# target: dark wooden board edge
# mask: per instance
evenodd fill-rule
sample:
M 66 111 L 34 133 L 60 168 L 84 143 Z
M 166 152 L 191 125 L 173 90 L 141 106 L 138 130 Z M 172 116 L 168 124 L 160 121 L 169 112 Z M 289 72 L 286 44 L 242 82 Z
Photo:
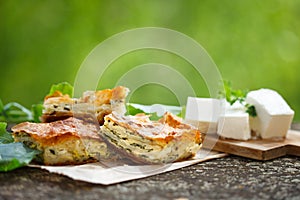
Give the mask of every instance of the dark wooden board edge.
M 203 137 L 204 141 L 203 146 L 204 149 L 207 148 L 217 151 L 235 155 L 263 161 L 269 160 L 288 155 L 300 156 L 300 146 L 289 144 L 268 149 L 269 150 L 261 150 L 253 148 L 237 145 L 233 143 L 220 139 L 216 136 L 211 135 L 207 135 Z M 214 145 L 213 147 L 211 146 Z
M 290 144 L 292 145 L 288 145 L 286 146 L 287 154 L 287 155 L 300 156 L 300 147 L 295 145 Z

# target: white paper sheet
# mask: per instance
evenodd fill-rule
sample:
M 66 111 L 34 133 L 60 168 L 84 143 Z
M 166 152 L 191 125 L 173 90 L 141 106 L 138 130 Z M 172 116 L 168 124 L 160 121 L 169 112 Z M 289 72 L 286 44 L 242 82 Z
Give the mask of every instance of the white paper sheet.
M 82 165 L 70 166 L 48 166 L 34 165 L 30 165 L 30 167 L 36 167 L 48 170 L 49 172 L 61 174 L 69 177 L 75 180 L 78 180 L 96 184 L 100 184 L 107 185 L 118 183 L 131 180 L 138 179 L 174 170 L 201 162 L 209 160 L 224 157 L 228 154 L 212 151 L 207 153 L 205 150 L 201 150 L 194 158 L 186 161 L 178 162 L 170 164 L 158 165 L 139 165 L 133 166 L 127 165 L 123 165 L 112 167 L 106 167 L 109 166 L 113 166 L 109 164 L 107 165 L 99 162 L 97 163 L 91 163 Z

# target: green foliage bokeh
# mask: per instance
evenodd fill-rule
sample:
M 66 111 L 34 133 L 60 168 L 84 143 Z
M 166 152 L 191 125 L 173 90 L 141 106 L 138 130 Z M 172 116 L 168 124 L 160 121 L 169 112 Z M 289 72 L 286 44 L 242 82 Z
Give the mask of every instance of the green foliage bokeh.
M 206 49 L 217 65 L 224 79 L 230 80 L 235 88 L 247 89 L 269 88 L 277 90 L 287 101 L 296 112 L 295 120 L 300 122 L 300 81 L 299 77 L 300 65 L 300 1 L 296 0 L 197 0 L 140 0 L 84 1 L 76 0 L 72 1 L 62 0 L 43 1 L 29 0 L 25 1 L 17 0 L 0 1 L 0 97 L 4 103 L 16 101 L 27 106 L 42 100 L 52 84 L 64 81 L 73 82 L 80 65 L 91 50 L 102 41 L 115 34 L 126 30 L 141 27 L 162 27 L 172 29 L 183 33 L 194 39 Z M 99 84 L 99 88 L 111 87 L 119 75 L 134 65 L 152 61 L 158 62 L 163 61 L 178 68 L 185 76 L 191 79 L 198 96 L 207 96 L 207 90 L 201 78 L 196 79 L 192 77 L 194 73 L 185 62 L 173 55 L 168 55 L 155 51 L 144 51 L 130 54 L 112 64 L 111 69 L 107 71 L 107 78 L 103 78 Z M 141 90 L 132 96 L 132 100 L 139 103 L 153 103 L 176 104 L 176 100 L 169 92 L 155 86 L 146 93 Z

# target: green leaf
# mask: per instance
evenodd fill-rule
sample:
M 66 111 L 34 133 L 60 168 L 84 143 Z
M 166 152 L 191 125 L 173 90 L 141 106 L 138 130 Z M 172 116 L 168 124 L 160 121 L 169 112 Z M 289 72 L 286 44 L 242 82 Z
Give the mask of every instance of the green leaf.
M 51 95 L 57 91 L 59 91 L 63 94 L 67 94 L 71 97 L 73 97 L 73 86 L 67 82 L 63 82 L 61 83 L 60 83 L 52 85 L 52 86 L 48 95 L 50 96 Z
M 186 106 L 183 106 L 180 113 L 177 114 L 178 117 L 185 118 L 186 108 Z
M 146 112 L 141 109 L 137 108 L 130 104 L 128 105 L 127 106 L 127 114 L 131 115 L 135 115 L 141 113 L 143 113 L 147 115 L 150 115 L 150 120 L 157 120 L 161 118 L 161 117 L 158 116 L 157 113 L 150 113 Z M 140 105 L 140 104 L 138 105 L 142 107 L 144 105 Z
M 162 116 L 158 116 L 156 112 L 152 113 L 149 113 L 150 117 L 149 118 L 150 120 L 155 121 L 159 120 L 161 117 Z
M 248 114 L 253 117 L 257 116 L 257 114 L 254 106 L 249 104 L 245 104 L 245 99 L 247 95 L 248 91 L 249 90 L 234 90 L 231 85 L 231 82 L 229 81 L 224 80 L 223 84 L 224 84 L 225 95 L 223 92 L 219 92 L 220 97 L 225 97 L 227 102 L 231 105 L 232 105 L 237 101 L 238 101 L 244 105 Z
M 3 171 L 3 172 L 10 171 L 17 168 L 24 166 L 26 166 L 36 155 L 40 153 L 39 151 L 35 150 L 33 150 L 23 145 L 23 143 L 14 143 L 14 140 L 12 136 L 6 129 L 7 124 L 4 122 L 0 122 L 0 172 Z
M 22 166 L 24 166 L 15 158 L 13 158 L 9 161 L 2 161 L 0 157 L 0 172 L 5 172 L 13 170 Z
M 219 92 L 220 94 L 223 98 L 225 97 L 228 103 L 229 102 L 231 106 L 232 105 L 237 101 L 241 102 L 242 103 L 244 101 L 248 91 L 246 90 L 234 90 L 231 85 L 231 82 L 225 80 L 224 83 L 224 89 L 225 94 L 221 92 Z
M 127 104 L 127 114 L 130 115 L 135 115 L 139 113 L 146 113 L 144 111 L 140 109 L 133 106 L 134 105 L 129 104 L 128 106 Z
M 1 115 L 0 116 L 0 122 L 5 122 L 6 120 L 5 116 Z
M 7 133 L 6 126 L 7 128 L 7 123 L 3 122 L 0 122 L 0 144 L 5 144 L 14 142 L 14 140 L 12 136 L 8 131 Z
M 43 107 L 44 109 L 43 104 L 33 104 L 31 110 L 33 114 L 33 121 L 36 122 L 40 122 L 40 116 L 42 115 Z
M 129 103 L 128 105 L 127 103 L 127 114 L 130 115 L 135 115 L 139 113 L 145 113 L 146 115 L 150 115 L 150 119 L 152 120 L 156 120 L 160 119 L 162 115 L 160 115 L 156 112 L 153 112 L 152 110 L 154 105 L 145 105 Z M 183 109 L 182 107 L 177 106 L 173 106 L 157 104 L 157 106 L 159 106 L 165 111 L 171 112 L 172 113 L 178 116 L 182 117 Z
M 246 111 L 250 116 L 255 117 L 257 116 L 257 113 L 255 108 L 254 105 L 246 104 L 245 107 L 246 107 Z
M 14 169 L 28 165 L 32 160 L 34 157 L 40 153 L 39 151 L 30 149 L 26 147 L 21 143 L 11 143 L 9 144 L 0 144 L 0 171 L 5 171 L 3 172 L 14 170 Z
M 33 116 L 30 110 L 29 110 L 23 106 L 15 102 L 13 102 L 6 104 L 4 107 L 3 112 L 7 122 L 17 123 L 25 121 L 31 121 L 33 120 Z

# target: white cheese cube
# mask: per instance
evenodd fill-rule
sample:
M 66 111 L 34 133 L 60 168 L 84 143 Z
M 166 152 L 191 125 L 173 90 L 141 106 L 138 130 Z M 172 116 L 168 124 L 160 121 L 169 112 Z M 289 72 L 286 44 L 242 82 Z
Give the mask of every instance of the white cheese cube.
M 188 97 L 186 109 L 185 120 L 185 122 L 189 123 L 195 126 L 199 129 L 200 132 L 205 133 L 216 133 L 217 131 L 217 125 L 220 114 L 225 110 L 224 102 L 226 102 L 224 100 L 209 98 L 204 98 Z
M 218 129 L 217 133 L 221 136 L 227 138 L 241 140 L 247 140 L 251 138 L 251 133 L 249 123 L 249 114 L 245 112 L 245 108 L 241 103 L 237 102 L 231 106 L 229 105 L 226 106 L 226 110 L 225 114 L 220 116 L 218 124 Z
M 268 89 L 261 89 L 253 91 L 248 93 L 246 98 L 246 102 L 252 105 L 254 105 L 257 113 L 257 117 L 250 117 L 250 126 L 253 131 L 259 136 L 264 139 L 267 138 L 281 137 L 285 137 L 289 128 L 293 120 L 294 112 L 289 106 L 286 102 L 276 91 Z

